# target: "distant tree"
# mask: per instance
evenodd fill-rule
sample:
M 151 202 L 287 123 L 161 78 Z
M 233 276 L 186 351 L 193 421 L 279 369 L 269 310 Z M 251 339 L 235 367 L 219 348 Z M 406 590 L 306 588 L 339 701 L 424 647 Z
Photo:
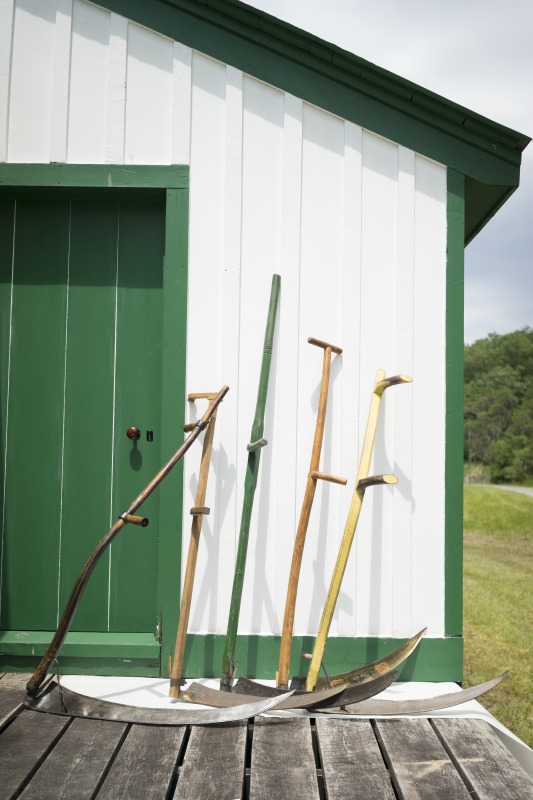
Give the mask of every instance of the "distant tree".
M 469 462 L 478 462 L 490 469 L 492 479 L 496 481 L 519 481 L 533 476 L 533 331 L 530 327 L 505 335 L 492 334 L 465 348 L 465 459 Z

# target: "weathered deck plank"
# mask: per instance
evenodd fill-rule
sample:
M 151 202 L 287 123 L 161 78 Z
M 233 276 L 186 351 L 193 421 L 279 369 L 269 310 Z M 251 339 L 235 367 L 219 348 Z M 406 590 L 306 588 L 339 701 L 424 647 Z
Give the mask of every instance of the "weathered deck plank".
M 376 733 L 384 751 L 395 786 L 402 800 L 451 800 L 471 800 L 471 795 L 427 719 L 423 718 L 380 720 L 376 722 Z
M 192 727 L 190 737 L 174 795 L 172 800 L 211 800 L 234 800 L 242 796 L 245 768 L 247 728 L 246 722 L 219 725 Z
M 250 800 L 295 800 L 300 797 L 309 800 L 318 800 L 319 794 L 315 760 L 313 749 L 310 721 L 306 718 L 283 719 L 279 718 L 256 718 L 253 737 L 251 763 Z
M 317 729 L 319 750 L 321 758 L 327 797 L 336 800 L 394 800 L 395 796 L 387 769 L 370 722 L 365 720 L 317 719 Z
M 19 715 L 3 732 L 0 737 L 0 774 L 2 778 L 0 782 L 0 800 L 10 800 L 28 781 L 64 730 L 68 727 L 70 720 L 65 717 L 38 714 L 23 710 Z
M 145 726 L 133 725 L 126 738 L 97 796 L 98 800 L 164 800 L 175 776 L 175 770 L 182 746 L 186 728 Z
M 49 715 L 21 709 L 27 675 L 8 674 L 0 678 L 0 722 L 3 714 L 5 725 L 0 731 L 0 800 L 66 800 L 163 800 L 172 796 L 176 800 L 235 800 L 244 796 L 254 800 L 295 800 L 302 798 L 336 800 L 394 800 L 444 800 L 475 797 L 479 800 L 533 800 L 533 782 L 486 722 L 467 718 L 362 720 L 317 718 L 316 723 L 316 743 L 310 719 L 257 718 L 248 735 L 247 723 L 185 728 L 143 726 Z
M 106 721 L 74 719 L 45 761 L 33 777 L 21 796 L 25 800 L 70 800 L 74 797 L 78 800 L 90 800 L 102 778 L 126 730 L 126 724 Z
M 30 675 L 23 673 L 13 673 L 9 674 L 3 673 L 0 678 L 1 683 L 0 698 L 0 732 L 22 709 L 26 683 Z
M 478 800 L 512 800 L 533 798 L 533 781 L 517 762 L 500 740 L 487 722 L 480 720 L 459 718 L 447 719 L 433 719 L 433 725 L 451 756 L 458 770 L 464 777 L 467 784 L 475 793 Z

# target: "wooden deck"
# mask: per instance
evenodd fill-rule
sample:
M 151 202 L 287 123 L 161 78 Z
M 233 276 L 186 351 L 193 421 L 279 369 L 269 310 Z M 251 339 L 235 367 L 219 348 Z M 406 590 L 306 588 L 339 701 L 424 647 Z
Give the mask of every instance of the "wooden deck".
M 484 721 L 468 719 L 354 720 L 294 718 L 257 718 L 244 723 L 179 728 L 146 726 L 59 717 L 24 710 L 21 703 L 27 676 L 9 674 L 0 679 L 0 800 L 20 797 L 24 800 L 117 800 L 190 800 L 251 798 L 255 800 L 349 800 L 400 799 L 411 800 L 526 800 L 533 797 L 533 782 Z

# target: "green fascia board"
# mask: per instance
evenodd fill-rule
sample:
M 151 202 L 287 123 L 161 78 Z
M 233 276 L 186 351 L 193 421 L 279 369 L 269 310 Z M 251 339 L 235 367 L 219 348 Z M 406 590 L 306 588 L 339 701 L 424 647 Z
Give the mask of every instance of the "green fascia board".
M 424 638 L 415 650 L 399 669 L 399 681 L 461 681 L 463 670 L 463 641 L 461 637 L 445 637 L 441 638 Z M 361 638 L 345 637 L 329 637 L 326 647 L 324 661 L 329 674 L 347 671 L 364 665 L 384 656 L 404 643 L 407 639 L 365 637 Z M 279 636 L 239 635 L 236 642 L 235 659 L 237 674 L 262 679 L 272 679 L 277 671 L 281 639 Z M 225 635 L 209 634 L 188 634 L 184 663 L 184 674 L 189 677 L 219 677 L 225 639 Z M 297 654 L 313 651 L 314 636 L 294 636 L 290 669 L 290 675 L 306 675 L 310 663 Z
M 106 188 L 170 189 L 187 188 L 189 179 L 189 167 L 184 165 L 164 166 L 135 166 L 110 164 L 106 165 L 76 165 L 59 163 L 49 164 L 14 164 L 0 163 L 0 187 L 26 186 L 37 187 Z
M 467 205 L 473 203 L 466 230 L 467 241 L 477 233 L 518 185 L 521 154 L 531 138 L 490 120 L 371 63 L 271 16 L 234 0 L 101 0 L 100 5 L 234 67 L 456 170 L 472 179 L 467 194 Z M 499 191 L 494 203 L 494 188 Z

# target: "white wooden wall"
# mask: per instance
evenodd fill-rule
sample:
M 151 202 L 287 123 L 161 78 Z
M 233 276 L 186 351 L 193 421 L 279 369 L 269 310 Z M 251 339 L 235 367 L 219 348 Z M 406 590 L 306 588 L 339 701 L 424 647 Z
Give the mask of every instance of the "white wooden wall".
M 412 374 L 415 382 L 386 392 L 376 443 L 373 471 L 396 473 L 398 486 L 368 490 L 331 635 L 410 635 L 427 624 L 430 637 L 444 632 L 444 489 L 446 168 L 406 149 L 83 0 L 0 0 L 0 161 L 151 164 L 191 163 L 191 191 L 187 391 L 215 391 L 225 382 L 232 388 L 219 413 L 214 457 L 207 502 L 213 513 L 205 520 L 190 627 L 196 632 L 225 632 L 242 502 L 246 451 L 254 411 L 271 278 L 274 271 L 283 276 L 265 434 L 271 444 L 263 452 L 253 518 L 239 632 L 280 633 L 293 541 L 309 464 L 323 353 L 306 342 L 312 335 L 345 348 L 332 364 L 329 404 L 321 469 L 348 478 L 348 487 L 319 483 L 303 560 L 295 633 L 315 633 L 350 501 L 375 371 Z M 184 564 L 200 450 L 187 456 L 185 473 Z

